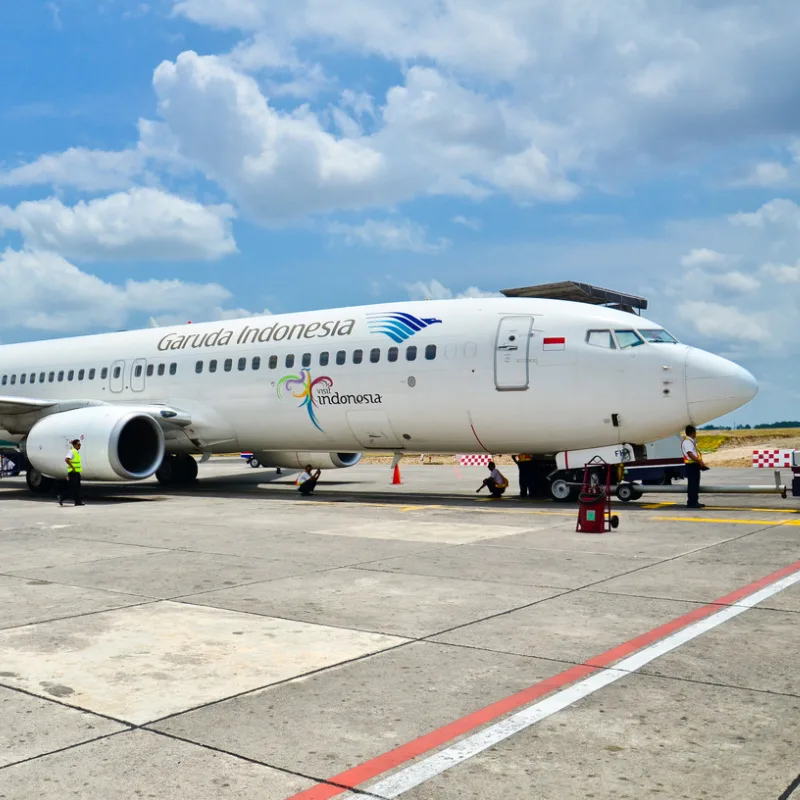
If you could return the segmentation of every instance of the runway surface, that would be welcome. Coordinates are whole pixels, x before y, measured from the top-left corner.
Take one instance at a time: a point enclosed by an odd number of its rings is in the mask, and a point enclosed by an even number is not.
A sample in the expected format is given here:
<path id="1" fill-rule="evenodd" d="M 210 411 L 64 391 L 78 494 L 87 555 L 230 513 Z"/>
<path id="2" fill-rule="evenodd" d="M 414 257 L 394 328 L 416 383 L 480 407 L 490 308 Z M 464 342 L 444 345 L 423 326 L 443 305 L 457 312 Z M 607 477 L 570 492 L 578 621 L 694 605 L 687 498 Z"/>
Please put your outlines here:
<path id="1" fill-rule="evenodd" d="M 212 459 L 193 489 L 164 491 L 153 480 L 134 485 L 88 485 L 86 507 L 74 508 L 28 494 L 23 479 L 0 479 L 0 799 L 5 800 L 161 800 L 317 800 L 364 797 L 446 800 L 687 798 L 693 800 L 800 800 L 800 500 L 770 495 L 704 495 L 702 511 L 686 510 L 684 496 L 651 496 L 616 508 L 620 529 L 599 536 L 575 532 L 576 506 L 518 499 L 511 495 L 495 502 L 475 492 L 485 469 L 402 464 L 403 485 L 393 487 L 387 466 L 363 466 L 327 473 L 313 498 L 299 498 L 291 474 L 250 468 L 238 459 Z M 772 471 L 713 470 L 713 483 L 772 483 Z"/>

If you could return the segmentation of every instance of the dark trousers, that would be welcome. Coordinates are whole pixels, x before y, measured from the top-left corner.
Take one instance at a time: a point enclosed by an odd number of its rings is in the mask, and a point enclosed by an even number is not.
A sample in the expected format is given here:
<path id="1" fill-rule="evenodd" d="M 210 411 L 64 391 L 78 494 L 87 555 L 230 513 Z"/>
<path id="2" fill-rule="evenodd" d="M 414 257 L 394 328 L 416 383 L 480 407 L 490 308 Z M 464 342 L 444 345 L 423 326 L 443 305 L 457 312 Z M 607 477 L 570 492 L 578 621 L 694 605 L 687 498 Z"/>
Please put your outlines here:
<path id="1" fill-rule="evenodd" d="M 506 489 L 506 486 L 498 486 L 493 478 L 489 478 L 484 480 L 484 484 L 489 490 L 492 497 L 498 498 L 502 496 Z"/>
<path id="2" fill-rule="evenodd" d="M 67 481 L 59 483 L 58 494 L 61 500 L 71 497 L 76 505 L 82 504 L 81 474 L 76 472 L 68 472 Z"/>
<path id="3" fill-rule="evenodd" d="M 531 462 L 523 462 L 518 465 L 519 473 L 519 482 L 520 496 L 523 497 L 530 495 L 532 498 L 534 495 L 534 473 Z"/>
<path id="4" fill-rule="evenodd" d="M 699 502 L 699 492 L 701 471 L 699 463 L 691 463 L 686 465 L 686 471 L 688 487 L 687 490 L 687 505 L 697 505 Z"/>
<path id="5" fill-rule="evenodd" d="M 298 490 L 302 496 L 308 496 L 313 493 L 317 483 L 317 479 L 312 478 L 299 485 Z"/>

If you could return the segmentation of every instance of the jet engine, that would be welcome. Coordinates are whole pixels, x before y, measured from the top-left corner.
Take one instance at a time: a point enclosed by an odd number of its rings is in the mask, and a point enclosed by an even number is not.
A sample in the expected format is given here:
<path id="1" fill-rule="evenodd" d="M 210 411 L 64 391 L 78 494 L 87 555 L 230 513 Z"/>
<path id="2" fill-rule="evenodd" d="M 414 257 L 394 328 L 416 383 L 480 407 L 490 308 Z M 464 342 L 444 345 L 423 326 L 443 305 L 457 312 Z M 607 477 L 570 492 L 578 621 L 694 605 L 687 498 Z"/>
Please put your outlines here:
<path id="1" fill-rule="evenodd" d="M 25 452 L 30 464 L 44 476 L 62 478 L 66 476 L 67 468 L 65 462 L 71 448 L 70 440 L 81 439 L 81 444 L 82 477 L 87 480 L 110 481 L 145 479 L 154 474 L 161 464 L 165 450 L 164 434 L 158 422 L 150 416 L 139 411 L 118 406 L 94 406 L 57 413 L 43 418 L 33 426 L 25 442 Z"/>
<path id="2" fill-rule="evenodd" d="M 311 465 L 315 469 L 327 469 L 352 467 L 360 461 L 362 454 L 358 453 L 301 452 L 287 451 L 263 451 L 253 454 L 263 467 L 277 467 L 293 469 L 301 469 L 307 465 Z"/>

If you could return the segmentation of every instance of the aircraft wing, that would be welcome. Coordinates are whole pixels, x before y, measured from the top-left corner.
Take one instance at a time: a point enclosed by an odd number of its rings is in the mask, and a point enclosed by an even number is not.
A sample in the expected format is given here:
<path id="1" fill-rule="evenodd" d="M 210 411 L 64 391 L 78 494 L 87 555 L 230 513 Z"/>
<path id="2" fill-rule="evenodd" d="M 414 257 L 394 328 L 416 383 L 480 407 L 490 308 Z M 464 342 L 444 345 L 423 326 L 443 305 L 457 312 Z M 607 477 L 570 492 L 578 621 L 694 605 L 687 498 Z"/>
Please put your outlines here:
<path id="1" fill-rule="evenodd" d="M 34 412 L 58 405 L 60 401 L 0 395 L 0 415 L 7 416 L 12 416 Z"/>
<path id="2" fill-rule="evenodd" d="M 0 419 L 39 412 L 57 413 L 92 406 L 105 406 L 118 404 L 96 401 L 71 401 L 0 395 Z M 191 415 L 182 409 L 164 405 L 149 404 L 145 405 L 119 404 L 119 407 L 126 408 L 148 414 L 153 417 L 164 426 L 177 426 L 184 427 L 192 424 Z"/>

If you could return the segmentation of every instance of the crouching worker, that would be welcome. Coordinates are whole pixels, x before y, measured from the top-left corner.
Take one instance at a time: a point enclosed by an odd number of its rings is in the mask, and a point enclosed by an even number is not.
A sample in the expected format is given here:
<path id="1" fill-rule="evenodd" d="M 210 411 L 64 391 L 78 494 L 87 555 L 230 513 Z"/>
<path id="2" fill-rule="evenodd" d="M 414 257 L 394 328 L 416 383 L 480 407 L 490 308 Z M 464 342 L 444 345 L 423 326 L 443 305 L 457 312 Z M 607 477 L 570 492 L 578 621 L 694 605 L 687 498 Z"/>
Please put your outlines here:
<path id="1" fill-rule="evenodd" d="M 489 462 L 487 466 L 490 472 L 490 476 L 483 481 L 482 485 L 478 488 L 477 492 L 479 492 L 485 487 L 489 488 L 490 493 L 493 498 L 500 498 L 508 487 L 509 483 L 507 479 L 497 468 L 495 462 Z"/>
<path id="2" fill-rule="evenodd" d="M 307 465 L 304 469 L 304 471 L 299 477 L 297 481 L 298 485 L 298 490 L 302 496 L 309 496 L 313 493 L 321 474 L 321 470 L 312 471 L 311 465 Z"/>

